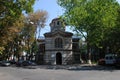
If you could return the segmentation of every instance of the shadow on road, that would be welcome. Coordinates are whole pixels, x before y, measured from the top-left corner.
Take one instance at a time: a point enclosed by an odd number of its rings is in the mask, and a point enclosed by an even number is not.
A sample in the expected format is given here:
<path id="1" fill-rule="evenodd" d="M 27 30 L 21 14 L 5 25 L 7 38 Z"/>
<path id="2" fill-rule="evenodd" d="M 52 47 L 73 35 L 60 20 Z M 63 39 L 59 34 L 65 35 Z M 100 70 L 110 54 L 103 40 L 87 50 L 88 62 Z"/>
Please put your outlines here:
<path id="1" fill-rule="evenodd" d="M 96 71 L 94 70 L 99 71 L 108 71 L 112 72 L 116 70 L 119 70 L 117 69 L 113 66 L 101 66 L 97 65 L 95 66 L 87 66 L 75 67 L 71 67 L 67 70 L 74 71 L 94 71 L 92 70 Z"/>
<path id="2" fill-rule="evenodd" d="M 106 66 L 94 65 L 90 66 L 92 65 L 75 65 L 61 66 L 57 65 L 57 66 L 48 67 L 47 69 L 55 69 L 56 70 L 63 69 L 71 71 L 94 71 L 92 70 L 97 71 L 108 71 L 113 72 L 117 70 L 120 70 L 120 68 L 116 68 L 115 66 Z"/>
<path id="3" fill-rule="evenodd" d="M 118 70 L 120 70 L 120 69 L 115 67 L 116 66 L 107 66 L 93 65 L 38 65 L 36 66 L 29 66 L 15 67 L 18 68 L 31 69 L 44 69 L 57 70 L 63 70 L 76 71 L 94 71 L 92 70 L 96 71 L 94 70 L 99 71 L 108 71 L 112 72 Z"/>

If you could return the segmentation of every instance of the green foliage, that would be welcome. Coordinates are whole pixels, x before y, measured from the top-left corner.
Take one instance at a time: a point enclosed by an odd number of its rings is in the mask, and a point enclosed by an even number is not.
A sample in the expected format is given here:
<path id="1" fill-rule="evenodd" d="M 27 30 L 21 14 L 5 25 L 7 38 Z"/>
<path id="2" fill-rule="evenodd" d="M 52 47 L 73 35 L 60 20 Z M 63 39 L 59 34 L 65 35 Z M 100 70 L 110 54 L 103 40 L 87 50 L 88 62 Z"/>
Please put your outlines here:
<path id="1" fill-rule="evenodd" d="M 23 51 L 26 52 L 27 52 L 27 54 L 33 55 L 34 52 L 34 54 L 37 53 L 38 49 L 37 41 L 36 39 L 36 35 L 37 25 L 38 27 L 40 22 L 41 23 L 43 24 L 41 25 L 45 24 L 47 13 L 46 11 L 41 11 L 37 12 L 28 14 L 28 16 L 26 16 L 26 17 L 22 15 L 15 23 L 12 24 L 15 26 L 13 26 L 7 29 L 9 29 L 9 34 L 8 39 L 4 39 L 7 40 L 9 39 L 9 42 L 8 40 L 5 46 L 4 44 L 4 48 L 2 56 L 5 59 L 7 59 L 12 55 L 16 56 L 18 58 L 23 55 Z M 41 26 L 40 24 L 40 27 L 44 27 L 45 26 Z"/>
<path id="2" fill-rule="evenodd" d="M 20 28 L 21 25 L 21 28 L 23 24 L 23 20 L 22 16 L 21 18 L 23 11 L 27 13 L 32 11 L 33 10 L 32 7 L 33 3 L 34 5 L 35 0 L 0 0 L 0 41 L 1 39 L 0 44 L 0 52 L 3 53 L 1 52 L 5 49 L 4 48 L 7 44 L 8 43 L 13 40 L 14 37 L 17 32 L 19 32 Z"/>
<path id="3" fill-rule="evenodd" d="M 71 0 L 58 0 L 58 4 L 64 8 L 65 10 L 65 15 L 64 13 L 63 18 L 65 18 L 69 25 L 74 26 L 74 27 L 77 31 L 82 32 L 80 33 L 86 32 L 87 36 L 83 34 L 82 34 L 89 43 L 91 45 L 95 45 L 101 47 L 101 42 L 102 42 L 108 37 L 106 36 L 109 32 L 109 29 L 114 27 L 116 26 L 117 12 L 118 8 L 119 10 L 119 4 L 115 1 L 117 0 L 73 0 L 75 1 Z"/>
<path id="4" fill-rule="evenodd" d="M 31 52 L 36 54 L 38 52 L 39 48 L 38 49 L 39 46 L 37 44 L 37 40 L 36 40 L 32 43 Z"/>
<path id="5" fill-rule="evenodd" d="M 112 53 L 120 53 L 120 40 L 119 36 L 120 32 L 120 14 L 119 9 L 120 11 L 120 6 L 118 2 L 115 0 L 58 0 L 58 4 L 62 7 L 64 8 L 65 12 L 62 17 L 65 19 L 68 25 L 74 27 L 74 30 L 78 32 L 85 38 L 87 47 L 87 53 L 89 61 L 91 58 L 91 49 L 95 48 L 96 46 L 99 50 L 101 54 L 102 53 L 104 55 L 103 53 L 107 53 L 107 49 L 109 46 L 109 52 Z M 84 34 L 85 33 L 87 34 Z"/>
<path id="6" fill-rule="evenodd" d="M 120 54 L 120 36 L 119 38 L 120 32 L 120 9 L 119 7 L 118 12 L 116 23 L 116 26 L 108 29 L 109 33 L 106 34 L 106 36 L 108 36 L 105 42 L 109 44 L 106 44 L 110 47 L 112 52 L 116 52 L 116 53 Z"/>
<path id="7" fill-rule="evenodd" d="M 20 33 L 21 28 L 22 30 L 24 17 L 23 15 L 20 15 L 19 19 L 16 19 L 18 20 L 13 23 L 12 22 L 12 26 L 9 26 L 9 25 L 1 28 L 0 31 L 0 40 L 1 38 L 0 43 L 1 44 L 0 47 L 3 49 L 0 49 L 2 53 L 2 51 L 6 48 L 3 47 L 7 46 L 7 44 L 13 40 L 14 40 L 14 39 L 16 36 L 19 31 Z"/>

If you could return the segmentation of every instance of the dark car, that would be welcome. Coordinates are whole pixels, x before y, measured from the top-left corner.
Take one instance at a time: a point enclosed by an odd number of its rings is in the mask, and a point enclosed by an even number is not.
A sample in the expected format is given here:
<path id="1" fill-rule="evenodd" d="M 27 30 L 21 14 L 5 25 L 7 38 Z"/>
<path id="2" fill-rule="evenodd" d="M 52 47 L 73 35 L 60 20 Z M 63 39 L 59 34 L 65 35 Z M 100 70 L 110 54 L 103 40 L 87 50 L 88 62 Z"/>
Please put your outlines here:
<path id="1" fill-rule="evenodd" d="M 22 66 L 23 60 L 20 60 L 16 62 L 16 66 Z"/>
<path id="2" fill-rule="evenodd" d="M 117 57 L 116 59 L 115 66 L 118 68 L 120 68 L 120 57 Z"/>
<path id="3" fill-rule="evenodd" d="M 16 64 L 16 62 L 17 61 L 13 60 L 8 61 L 12 64 Z"/>
<path id="4" fill-rule="evenodd" d="M 98 65 L 105 65 L 105 59 L 99 59 L 98 61 Z"/>
<path id="5" fill-rule="evenodd" d="M 0 67 L 2 65 L 2 61 L 0 61 Z"/>
<path id="6" fill-rule="evenodd" d="M 31 61 L 24 61 L 23 64 L 23 66 L 35 66 L 37 64 Z"/>
<path id="7" fill-rule="evenodd" d="M 21 60 L 17 62 L 16 65 L 19 66 L 35 66 L 37 64 L 31 61 L 25 61 Z"/>
<path id="8" fill-rule="evenodd" d="M 0 66 L 10 66 L 11 65 L 9 61 L 0 61 Z"/>

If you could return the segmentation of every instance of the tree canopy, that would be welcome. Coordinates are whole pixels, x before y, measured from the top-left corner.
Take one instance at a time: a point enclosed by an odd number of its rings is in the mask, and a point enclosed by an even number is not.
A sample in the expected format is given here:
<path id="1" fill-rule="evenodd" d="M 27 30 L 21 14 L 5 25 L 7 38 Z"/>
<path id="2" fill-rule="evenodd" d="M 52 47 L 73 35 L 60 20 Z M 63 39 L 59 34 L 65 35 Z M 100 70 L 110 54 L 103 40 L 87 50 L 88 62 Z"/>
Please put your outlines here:
<path id="1" fill-rule="evenodd" d="M 111 40 L 110 40 L 111 38 L 113 42 L 116 42 L 116 39 L 112 37 L 115 37 L 115 34 L 119 34 L 120 31 L 118 30 L 117 30 L 118 32 L 117 33 L 115 29 L 116 29 L 120 27 L 120 25 L 116 25 L 119 23 L 119 20 L 117 24 L 116 22 L 118 19 L 118 11 L 120 8 L 120 7 L 119 3 L 115 0 L 58 0 L 58 4 L 62 7 L 64 8 L 65 12 L 63 15 L 63 18 L 66 20 L 67 24 L 73 27 L 74 27 L 75 31 L 76 31 L 83 35 L 86 40 L 86 42 L 88 46 L 89 47 L 88 52 L 89 53 L 90 46 L 97 46 L 99 48 L 108 47 L 106 46 L 110 47 Z M 117 43 L 119 43 L 118 40 Z M 83 33 L 85 32 L 86 34 Z M 112 45 L 114 45 L 113 43 Z"/>
<path id="2" fill-rule="evenodd" d="M 7 43 L 12 40 L 15 33 L 18 32 L 23 25 L 23 21 L 24 19 L 22 14 L 23 12 L 28 13 L 34 10 L 33 9 L 32 7 L 35 1 L 36 0 L 0 0 L 0 53 L 3 49 L 4 51 L 4 45 L 5 47 Z"/>
<path id="3" fill-rule="evenodd" d="M 111 28 L 116 26 L 115 22 L 117 18 L 116 14 L 117 15 L 118 14 L 117 11 L 119 7 L 119 4 L 115 1 L 117 0 L 73 0 L 75 1 L 71 0 L 58 0 L 58 4 L 64 8 L 65 10 L 64 18 L 66 19 L 69 25 L 74 26 L 74 28 L 78 31 L 82 33 L 82 32 L 86 32 L 87 34 L 87 36 L 84 36 L 85 38 L 90 37 L 90 39 L 93 39 L 92 42 L 94 41 L 98 41 L 98 42 L 102 40 L 104 38 L 104 34 L 101 32 L 105 32 L 107 30 L 105 29 Z"/>
<path id="4" fill-rule="evenodd" d="M 38 49 L 36 34 L 36 30 L 37 32 L 38 28 L 42 28 L 46 25 L 45 24 L 47 17 L 47 12 L 42 10 L 40 11 L 39 9 L 38 11 L 30 13 L 26 16 L 23 15 L 23 16 L 19 18 L 20 20 L 17 20 L 15 24 L 17 25 L 15 27 L 17 28 L 11 27 L 14 29 L 12 30 L 17 30 L 16 32 L 12 31 L 11 30 L 11 34 L 9 31 L 10 36 L 12 34 L 11 38 L 6 44 L 4 47 L 3 54 L 2 53 L 2 58 L 7 59 L 13 55 L 17 57 L 19 59 L 20 56 L 23 56 L 23 52 L 27 53 L 27 55 L 31 55 L 31 57 L 33 57 L 32 55 L 37 53 Z M 20 21 L 21 21 L 21 24 L 23 25 L 20 25 Z"/>

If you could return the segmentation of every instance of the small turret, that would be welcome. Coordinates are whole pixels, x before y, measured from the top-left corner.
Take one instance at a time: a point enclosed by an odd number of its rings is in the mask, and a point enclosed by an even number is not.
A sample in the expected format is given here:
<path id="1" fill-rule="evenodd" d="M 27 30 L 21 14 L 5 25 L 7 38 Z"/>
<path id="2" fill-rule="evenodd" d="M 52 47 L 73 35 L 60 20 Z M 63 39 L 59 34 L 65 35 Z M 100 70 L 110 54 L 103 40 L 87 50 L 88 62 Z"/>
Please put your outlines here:
<path id="1" fill-rule="evenodd" d="M 55 18 L 55 20 L 54 18 L 50 24 L 51 30 L 51 32 L 53 32 L 58 30 L 65 31 L 65 25 L 64 21 L 60 18 Z"/>

